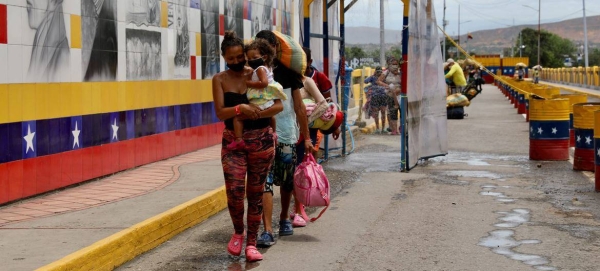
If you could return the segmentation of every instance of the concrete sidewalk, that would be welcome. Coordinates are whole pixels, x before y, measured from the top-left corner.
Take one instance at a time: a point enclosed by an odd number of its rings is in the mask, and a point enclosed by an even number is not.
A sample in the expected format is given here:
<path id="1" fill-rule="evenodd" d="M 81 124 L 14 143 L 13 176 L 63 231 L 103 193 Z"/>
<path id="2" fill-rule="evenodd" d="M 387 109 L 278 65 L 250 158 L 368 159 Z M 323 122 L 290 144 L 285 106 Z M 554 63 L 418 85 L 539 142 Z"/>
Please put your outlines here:
<path id="1" fill-rule="evenodd" d="M 0 209 L 0 255 L 1 269 L 14 271 L 23 270 L 33 270 L 56 261 L 149 218 L 158 215 L 186 202 L 223 186 L 223 175 L 220 160 L 220 145 L 211 147 L 137 168 L 79 186 L 5 206 Z M 219 204 L 219 210 L 225 208 L 226 204 Z"/>
<path id="2" fill-rule="evenodd" d="M 220 155 L 221 145 L 211 147 L 115 174 L 98 180 L 0 207 L 0 260 L 3 264 L 0 270 L 33 270 L 44 266 L 43 270 L 56 270 L 61 268 L 92 269 L 103 269 L 110 270 L 165 241 L 174 235 L 204 220 L 210 216 L 226 208 L 226 201 Z M 357 110 L 349 111 L 349 121 L 356 119 Z M 351 130 L 356 137 L 359 132 L 358 127 L 352 126 Z M 102 262 L 105 266 L 97 266 Z"/>

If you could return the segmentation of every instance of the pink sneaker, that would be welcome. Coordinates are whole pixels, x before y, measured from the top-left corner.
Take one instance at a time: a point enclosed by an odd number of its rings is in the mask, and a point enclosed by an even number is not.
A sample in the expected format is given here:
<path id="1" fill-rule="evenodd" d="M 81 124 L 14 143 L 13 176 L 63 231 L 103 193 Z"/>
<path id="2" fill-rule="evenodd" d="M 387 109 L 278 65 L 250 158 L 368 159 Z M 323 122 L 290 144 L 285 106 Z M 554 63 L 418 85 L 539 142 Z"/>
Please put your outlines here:
<path id="1" fill-rule="evenodd" d="M 246 260 L 249 262 L 254 262 L 258 261 L 263 260 L 263 256 L 262 255 L 257 249 L 255 246 L 246 246 L 246 251 L 245 249 L 246 256 Z"/>
<path id="2" fill-rule="evenodd" d="M 307 224 L 305 220 L 303 219 L 301 215 L 296 214 L 292 217 L 293 219 L 292 226 L 295 227 L 305 227 Z"/>
<path id="3" fill-rule="evenodd" d="M 229 144 L 225 147 L 229 150 L 243 150 L 245 148 L 245 144 L 244 140 L 239 140 L 241 141 L 234 140 Z"/>

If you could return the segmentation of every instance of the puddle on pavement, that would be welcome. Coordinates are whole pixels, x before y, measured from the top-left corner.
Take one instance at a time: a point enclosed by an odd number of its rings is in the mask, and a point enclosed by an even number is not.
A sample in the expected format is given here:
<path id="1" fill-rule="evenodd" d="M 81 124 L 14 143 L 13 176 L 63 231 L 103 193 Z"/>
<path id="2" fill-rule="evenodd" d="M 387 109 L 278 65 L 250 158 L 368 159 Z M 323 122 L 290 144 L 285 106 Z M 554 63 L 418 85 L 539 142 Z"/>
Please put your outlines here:
<path id="1" fill-rule="evenodd" d="M 498 174 L 487 171 L 475 171 L 463 170 L 459 170 L 457 171 L 450 171 L 442 172 L 442 174 L 449 176 L 461 177 L 480 178 L 486 178 L 495 180 L 502 181 L 502 177 Z"/>
<path id="2" fill-rule="evenodd" d="M 473 166 L 489 166 L 493 165 L 486 161 L 492 160 L 497 161 L 507 161 L 513 163 L 519 163 L 513 166 L 522 167 L 524 164 L 517 162 L 528 162 L 529 158 L 525 156 L 517 156 L 495 155 L 484 154 L 478 153 L 456 152 L 450 152 L 449 154 L 443 157 L 430 158 L 427 162 L 428 165 L 432 165 L 454 163 L 462 163 Z"/>
<path id="3" fill-rule="evenodd" d="M 510 212 L 497 212 L 497 214 L 505 215 L 502 217 L 498 219 L 502 221 L 502 223 L 495 224 L 494 226 L 502 228 L 512 228 L 517 227 L 524 223 L 528 222 L 530 219 L 530 212 L 526 209 L 514 209 Z"/>
<path id="4" fill-rule="evenodd" d="M 547 258 L 539 255 L 519 253 L 513 250 L 523 244 L 528 244 L 532 245 L 541 243 L 540 240 L 519 240 L 514 239 L 515 231 L 510 229 L 501 229 L 489 232 L 489 235 L 480 239 L 478 245 L 489 248 L 495 253 L 523 263 L 531 266 L 539 270 L 556 270 L 556 268 L 548 265 L 550 262 Z M 498 212 L 496 213 L 504 215 L 498 219 L 502 222 L 493 225 L 500 228 L 515 228 L 529 221 L 530 219 L 530 211 L 526 209 L 514 209 L 509 212 Z"/>
<path id="5" fill-rule="evenodd" d="M 509 198 L 503 193 L 501 192 L 491 192 L 494 190 L 498 188 L 498 186 L 489 184 L 487 184 L 481 186 L 482 190 L 479 194 L 485 196 L 491 196 L 496 198 L 496 201 L 504 203 L 511 203 L 516 201 L 515 199 Z M 501 186 L 501 188 L 510 188 L 510 186 Z"/>
<path id="6" fill-rule="evenodd" d="M 399 150 L 398 152 L 361 152 L 360 155 L 350 155 L 336 161 L 327 164 L 327 168 L 350 171 L 371 172 L 395 172 L 400 171 L 400 164 L 401 158 Z"/>
<path id="7" fill-rule="evenodd" d="M 556 268 L 546 265 L 549 264 L 549 260 L 542 256 L 530 254 L 526 254 L 515 252 L 513 249 L 523 244 L 538 244 L 542 242 L 538 240 L 526 240 L 518 241 L 513 238 L 514 234 L 514 230 L 496 230 L 489 233 L 489 235 L 481 239 L 478 245 L 489 248 L 495 253 L 509 258 L 515 260 L 520 261 L 525 264 L 530 265 L 539 270 L 556 270 Z"/>

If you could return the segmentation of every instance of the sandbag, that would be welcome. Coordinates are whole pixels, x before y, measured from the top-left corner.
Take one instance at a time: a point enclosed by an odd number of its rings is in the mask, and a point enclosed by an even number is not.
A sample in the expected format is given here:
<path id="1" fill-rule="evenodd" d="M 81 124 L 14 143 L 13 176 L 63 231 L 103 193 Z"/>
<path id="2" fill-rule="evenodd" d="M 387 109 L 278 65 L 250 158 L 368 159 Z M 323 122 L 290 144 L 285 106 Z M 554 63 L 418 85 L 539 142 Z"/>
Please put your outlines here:
<path id="1" fill-rule="evenodd" d="M 447 97 L 447 107 L 460 107 L 469 106 L 470 104 L 470 102 L 468 98 L 464 95 L 460 93 L 455 93 L 457 94 L 452 94 Z"/>
<path id="2" fill-rule="evenodd" d="M 300 44 L 296 40 L 289 36 L 277 31 L 272 31 L 278 40 L 279 44 L 279 49 L 277 55 L 277 59 L 284 65 L 288 68 L 295 71 L 300 74 L 304 74 L 307 64 L 306 56 Z"/>

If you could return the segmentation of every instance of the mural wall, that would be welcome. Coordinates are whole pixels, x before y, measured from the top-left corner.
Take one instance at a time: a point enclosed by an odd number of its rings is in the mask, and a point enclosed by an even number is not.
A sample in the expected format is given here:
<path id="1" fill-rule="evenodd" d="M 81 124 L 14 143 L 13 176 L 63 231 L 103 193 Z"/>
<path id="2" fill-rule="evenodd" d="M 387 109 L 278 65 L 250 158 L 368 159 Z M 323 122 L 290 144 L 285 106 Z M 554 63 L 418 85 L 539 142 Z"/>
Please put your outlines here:
<path id="1" fill-rule="evenodd" d="M 223 127 L 214 114 L 210 78 L 225 67 L 219 53 L 219 44 L 226 30 L 234 30 L 247 41 L 261 29 L 273 29 L 292 34 L 292 0 L 0 0 L 0 204 L 24 198 L 219 143 Z"/>

